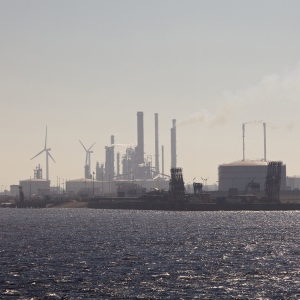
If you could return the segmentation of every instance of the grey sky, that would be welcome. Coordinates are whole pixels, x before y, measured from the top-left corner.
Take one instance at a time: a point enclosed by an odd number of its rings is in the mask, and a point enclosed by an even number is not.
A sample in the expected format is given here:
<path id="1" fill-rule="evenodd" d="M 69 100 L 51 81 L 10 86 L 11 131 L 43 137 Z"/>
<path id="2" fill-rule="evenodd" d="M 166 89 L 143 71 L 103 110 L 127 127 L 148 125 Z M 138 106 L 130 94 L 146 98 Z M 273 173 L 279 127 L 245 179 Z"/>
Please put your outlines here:
<path id="1" fill-rule="evenodd" d="M 184 177 L 187 182 L 196 177 L 210 177 L 210 184 L 217 181 L 217 166 L 221 163 L 242 159 L 241 124 L 248 121 L 263 120 L 268 123 L 267 155 L 269 159 L 282 160 L 287 164 L 287 175 L 300 174 L 298 158 L 299 147 L 300 73 L 299 57 L 300 49 L 300 1 L 166 1 L 0 1 L 0 46 L 1 152 L 0 185 L 8 185 L 33 175 L 33 168 L 39 163 L 45 168 L 45 156 L 28 160 L 43 148 L 45 128 L 48 124 L 48 141 L 57 164 L 50 163 L 50 177 L 54 182 L 57 177 L 71 179 L 82 177 L 85 154 L 78 140 L 88 145 L 96 141 L 91 163 L 104 162 L 104 146 L 109 144 L 111 134 L 116 134 L 116 143 L 136 143 L 136 111 L 145 111 L 145 150 L 148 155 L 154 155 L 154 113 L 159 113 L 160 145 L 165 144 L 166 170 L 170 164 L 170 130 L 173 118 L 186 124 L 177 129 L 178 165 L 183 167 Z M 246 126 L 246 157 L 263 158 L 262 125 L 257 123 Z M 196 119 L 200 122 L 188 124 L 190 120 Z"/>

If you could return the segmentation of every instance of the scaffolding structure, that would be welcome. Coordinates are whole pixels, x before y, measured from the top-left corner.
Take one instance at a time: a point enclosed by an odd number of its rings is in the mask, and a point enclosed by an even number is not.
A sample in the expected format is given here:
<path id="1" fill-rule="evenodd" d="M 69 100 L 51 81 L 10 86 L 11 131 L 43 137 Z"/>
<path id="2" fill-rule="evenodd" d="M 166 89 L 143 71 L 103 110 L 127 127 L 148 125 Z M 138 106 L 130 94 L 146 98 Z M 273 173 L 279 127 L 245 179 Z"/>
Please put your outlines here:
<path id="1" fill-rule="evenodd" d="M 179 202 L 184 201 L 185 197 L 185 190 L 182 172 L 182 168 L 171 168 L 171 178 L 169 184 L 169 188 L 170 200 L 175 202 Z"/>
<path id="2" fill-rule="evenodd" d="M 281 181 L 281 170 L 282 162 L 280 161 L 273 161 L 268 163 L 268 169 L 265 184 L 265 197 L 267 202 L 280 202 L 279 198 Z"/>
<path id="3" fill-rule="evenodd" d="M 34 171 L 34 179 L 42 179 L 42 168 L 40 166 L 40 164 L 39 164 Z"/>

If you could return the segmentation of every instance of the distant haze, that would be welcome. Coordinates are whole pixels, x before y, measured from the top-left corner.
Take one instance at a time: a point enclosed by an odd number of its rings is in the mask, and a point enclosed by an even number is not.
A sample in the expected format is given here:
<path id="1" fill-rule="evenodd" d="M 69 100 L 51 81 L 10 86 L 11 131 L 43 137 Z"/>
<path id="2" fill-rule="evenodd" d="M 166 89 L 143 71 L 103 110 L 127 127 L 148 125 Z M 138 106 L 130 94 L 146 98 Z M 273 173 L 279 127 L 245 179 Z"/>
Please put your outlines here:
<path id="1" fill-rule="evenodd" d="M 154 113 L 159 113 L 159 144 L 165 146 L 165 172 L 170 168 L 170 130 L 173 118 L 177 120 L 177 164 L 183 168 L 184 181 L 191 182 L 195 176 L 197 181 L 209 177 L 207 184 L 216 184 L 219 164 L 242 159 L 242 124 L 246 122 L 246 158 L 263 158 L 263 122 L 267 123 L 267 159 L 286 162 L 288 176 L 300 174 L 299 150 L 300 73 L 300 1 L 238 1 L 179 1 L 175 0 L 155 1 L 15 1 L 2 0 L 0 4 L 0 67 L 1 127 L 0 184 L 2 188 L 33 176 L 33 169 L 40 163 L 46 178 L 46 159 L 44 153 L 30 161 L 30 159 L 44 148 L 46 124 L 48 128 L 48 146 L 56 163 L 50 160 L 50 178 L 55 185 L 57 177 L 65 180 L 84 177 L 85 152 L 78 140 L 87 145 L 95 144 L 91 158 L 93 171 L 97 162 L 105 162 L 105 146 L 110 146 L 110 135 L 115 133 L 116 153 L 137 142 L 136 111 L 144 111 L 145 153 L 154 157 Z"/>

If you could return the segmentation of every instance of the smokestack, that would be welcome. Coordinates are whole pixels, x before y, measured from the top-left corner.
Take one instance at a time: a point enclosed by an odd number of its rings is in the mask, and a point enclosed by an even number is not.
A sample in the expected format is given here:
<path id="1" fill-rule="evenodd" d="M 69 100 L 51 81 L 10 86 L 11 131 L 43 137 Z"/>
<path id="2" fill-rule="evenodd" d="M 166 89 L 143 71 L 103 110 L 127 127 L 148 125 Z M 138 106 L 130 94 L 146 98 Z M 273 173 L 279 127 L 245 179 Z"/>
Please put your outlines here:
<path id="1" fill-rule="evenodd" d="M 243 161 L 245 161 L 245 123 L 242 124 L 243 139 Z"/>
<path id="2" fill-rule="evenodd" d="M 114 169 L 115 171 L 114 166 L 114 161 L 115 163 L 114 154 L 114 147 L 113 145 L 115 144 L 115 140 L 114 135 L 111 135 L 111 145 L 112 145 L 111 147 L 112 151 L 112 155 L 111 160 L 112 158 L 111 165 L 111 174 L 113 178 L 114 176 Z"/>
<path id="3" fill-rule="evenodd" d="M 266 161 L 266 123 L 263 123 L 264 135 L 264 161 Z"/>
<path id="4" fill-rule="evenodd" d="M 144 163 L 144 135 L 143 116 L 143 112 L 137 112 L 137 142 L 138 142 L 136 150 L 137 150 L 137 163 L 140 164 Z"/>
<path id="5" fill-rule="evenodd" d="M 176 120 L 174 119 L 172 120 L 173 124 L 173 128 L 171 128 L 171 168 L 176 168 L 177 161 L 176 148 Z"/>
<path id="6" fill-rule="evenodd" d="M 114 173 L 114 137 L 115 136 L 111 135 L 111 145 L 110 147 L 108 146 L 105 147 L 105 178 L 107 181 L 110 177 L 112 181 L 113 179 L 115 174 Z"/>
<path id="7" fill-rule="evenodd" d="M 117 152 L 117 174 L 115 175 L 119 176 L 120 174 L 120 154 L 121 153 Z"/>
<path id="8" fill-rule="evenodd" d="M 162 173 L 163 175 L 162 175 L 164 179 L 164 146 L 162 144 Z"/>
<path id="9" fill-rule="evenodd" d="M 159 173 L 159 143 L 158 126 L 158 113 L 155 113 L 155 168 L 157 173 Z"/>

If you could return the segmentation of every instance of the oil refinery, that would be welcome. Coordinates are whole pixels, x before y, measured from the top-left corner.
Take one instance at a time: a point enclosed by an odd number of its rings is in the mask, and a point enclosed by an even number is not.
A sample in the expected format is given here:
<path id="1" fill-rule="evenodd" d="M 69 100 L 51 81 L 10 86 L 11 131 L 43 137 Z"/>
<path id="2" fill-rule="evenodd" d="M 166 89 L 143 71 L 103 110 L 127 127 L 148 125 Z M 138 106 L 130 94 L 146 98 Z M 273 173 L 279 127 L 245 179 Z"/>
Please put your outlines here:
<path id="1" fill-rule="evenodd" d="M 10 195 L 20 199 L 21 195 L 26 199 L 40 198 L 47 199 L 61 197 L 68 201 L 72 199 L 84 199 L 94 203 L 98 198 L 98 205 L 109 200 L 116 202 L 120 201 L 124 204 L 124 200 L 141 202 L 154 201 L 173 203 L 200 203 L 204 204 L 225 202 L 232 203 L 257 203 L 262 202 L 279 203 L 279 193 L 295 193 L 294 200 L 299 197 L 296 188 L 292 191 L 291 186 L 296 186 L 297 178 L 286 178 L 286 165 L 279 161 L 268 161 L 266 146 L 266 123 L 263 123 L 263 159 L 246 159 L 245 150 L 245 133 L 246 123 L 242 124 L 243 150 L 242 160 L 220 164 L 218 168 L 218 187 L 216 191 L 208 191 L 205 186 L 206 179 L 202 179 L 204 183 L 194 182 L 191 189 L 191 185 L 184 182 L 182 169 L 177 167 L 177 143 L 176 120 L 172 118 L 172 126 L 170 130 L 171 159 L 170 164 L 170 173 L 166 171 L 164 157 L 164 145 L 159 145 L 159 120 L 158 113 L 154 114 L 154 129 L 155 134 L 154 145 L 154 162 L 152 156 L 145 153 L 144 144 L 144 113 L 140 110 L 137 114 L 137 146 L 128 145 L 122 154 L 115 149 L 117 145 L 114 134 L 110 136 L 110 144 L 105 147 L 104 163 L 96 162 L 93 170 L 92 157 L 94 153 L 92 149 L 96 142 L 88 147 L 79 141 L 85 153 L 85 163 L 83 167 L 83 178 L 66 180 L 62 182 L 57 178 L 56 186 L 51 186 L 49 178 L 49 156 L 55 164 L 55 161 L 50 153 L 51 148 L 47 148 L 47 128 L 46 126 L 45 144 L 43 150 L 30 159 L 35 158 L 45 152 L 46 156 L 46 179 L 43 179 L 43 171 L 39 164 L 34 170 L 34 174 L 30 179 L 20 180 L 19 185 L 11 185 Z"/>

